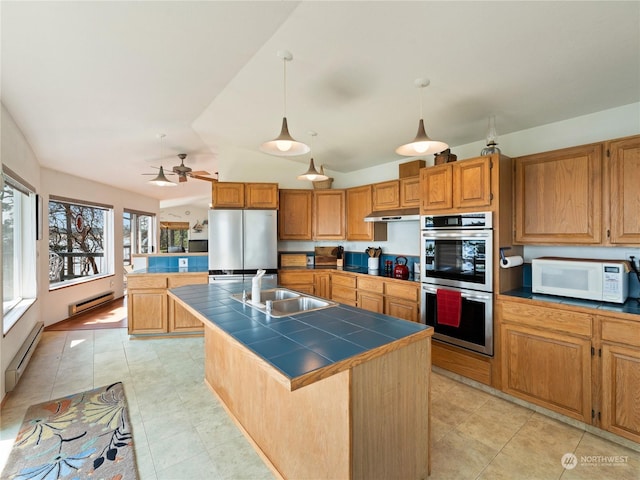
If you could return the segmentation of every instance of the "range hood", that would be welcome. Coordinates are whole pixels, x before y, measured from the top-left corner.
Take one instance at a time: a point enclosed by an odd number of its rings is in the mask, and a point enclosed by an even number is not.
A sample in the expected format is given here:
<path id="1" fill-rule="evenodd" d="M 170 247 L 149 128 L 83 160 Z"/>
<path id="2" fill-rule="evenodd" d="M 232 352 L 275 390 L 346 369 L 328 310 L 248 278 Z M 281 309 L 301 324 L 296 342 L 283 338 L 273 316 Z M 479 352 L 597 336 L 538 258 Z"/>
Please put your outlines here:
<path id="1" fill-rule="evenodd" d="M 410 221 L 419 221 L 420 218 L 419 209 L 417 206 L 416 208 L 394 209 L 395 210 L 376 211 L 372 212 L 364 218 L 364 222 L 387 222 Z"/>

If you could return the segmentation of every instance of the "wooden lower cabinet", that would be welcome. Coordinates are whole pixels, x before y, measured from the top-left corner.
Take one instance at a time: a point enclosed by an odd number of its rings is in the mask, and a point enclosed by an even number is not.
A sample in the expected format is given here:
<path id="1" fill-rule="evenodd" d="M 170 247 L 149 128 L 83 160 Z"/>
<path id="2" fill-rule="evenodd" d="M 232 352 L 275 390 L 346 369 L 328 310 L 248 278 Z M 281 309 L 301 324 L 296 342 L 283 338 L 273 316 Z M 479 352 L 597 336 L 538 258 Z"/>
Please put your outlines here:
<path id="1" fill-rule="evenodd" d="M 389 280 L 384 280 L 384 313 L 391 316 L 415 322 L 420 322 L 420 285 L 401 281 Z"/>
<path id="2" fill-rule="evenodd" d="M 315 271 L 314 274 L 313 279 L 314 295 L 324 298 L 330 298 L 331 294 L 330 283 L 330 274 L 328 271 L 322 272 Z"/>
<path id="3" fill-rule="evenodd" d="M 513 301 L 500 299 L 498 303 L 498 324 L 500 329 L 501 349 L 502 390 L 509 394 L 611 432 L 636 442 L 640 442 L 640 321 L 630 314 L 606 315 L 591 314 L 588 308 L 544 306 L 525 300 Z"/>
<path id="4" fill-rule="evenodd" d="M 382 279 L 378 277 L 362 275 L 357 275 L 357 306 L 362 309 L 378 313 L 384 313 L 384 299 L 383 295 L 384 289 L 384 284 Z"/>
<path id="5" fill-rule="evenodd" d="M 203 333 L 203 325 L 185 311 L 181 310 L 167 294 L 168 289 L 191 284 L 205 284 L 209 281 L 207 273 L 198 274 L 187 273 L 183 274 L 138 274 L 128 276 L 127 282 L 128 334 L 133 335 L 180 333 Z"/>
<path id="6" fill-rule="evenodd" d="M 330 299 L 340 303 L 352 306 L 357 306 L 357 301 L 356 278 L 355 274 L 350 274 L 339 272 L 331 272 L 331 294 Z"/>
<path id="7" fill-rule="evenodd" d="M 280 270 L 278 273 L 278 283 L 282 286 L 289 289 L 313 295 L 314 293 L 314 271 L 301 269 L 302 270 L 286 271 Z"/>

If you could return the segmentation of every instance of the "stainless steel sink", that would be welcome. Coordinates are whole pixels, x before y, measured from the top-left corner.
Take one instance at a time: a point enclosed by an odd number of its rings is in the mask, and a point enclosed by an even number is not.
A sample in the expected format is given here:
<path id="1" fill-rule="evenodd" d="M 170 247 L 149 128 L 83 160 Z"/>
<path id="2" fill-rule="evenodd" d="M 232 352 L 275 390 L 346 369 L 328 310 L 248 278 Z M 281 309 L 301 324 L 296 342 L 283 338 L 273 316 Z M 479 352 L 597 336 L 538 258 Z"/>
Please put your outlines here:
<path id="1" fill-rule="evenodd" d="M 275 288 L 277 289 L 261 290 L 261 304 L 255 304 L 250 302 L 251 298 L 250 292 L 246 292 L 245 300 L 242 293 L 231 295 L 232 299 L 245 303 L 249 306 L 256 309 L 269 314 L 273 317 L 281 317 L 293 315 L 300 313 L 314 311 L 335 306 L 338 303 L 283 288 Z M 267 312 L 267 301 L 271 302 L 271 311 Z"/>

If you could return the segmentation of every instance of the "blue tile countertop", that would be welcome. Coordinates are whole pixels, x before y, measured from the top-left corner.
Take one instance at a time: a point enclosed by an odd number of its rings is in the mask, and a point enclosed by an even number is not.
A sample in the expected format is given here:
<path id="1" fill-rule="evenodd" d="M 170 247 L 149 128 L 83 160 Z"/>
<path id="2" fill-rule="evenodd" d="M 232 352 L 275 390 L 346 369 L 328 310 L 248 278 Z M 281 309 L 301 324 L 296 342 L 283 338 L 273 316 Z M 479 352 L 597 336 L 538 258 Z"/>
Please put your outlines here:
<path id="1" fill-rule="evenodd" d="M 638 315 L 637 321 L 640 321 L 640 305 L 637 299 L 629 297 L 624 304 L 619 304 L 607 302 L 594 301 L 571 298 L 549 295 L 533 293 L 531 287 L 524 287 L 501 293 L 500 295 L 527 299 L 551 303 L 599 310 L 614 313 Z"/>
<path id="2" fill-rule="evenodd" d="M 388 350 L 394 342 L 404 339 L 406 343 L 432 335 L 432 327 L 344 305 L 278 318 L 271 317 L 248 305 L 231 298 L 231 294 L 251 290 L 250 282 L 223 285 L 190 285 L 171 289 L 169 293 L 185 303 L 206 320 L 217 326 L 270 364 L 291 380 L 321 368 L 334 368 L 332 375 L 341 371 L 336 364 L 348 358 L 364 354 L 368 359 L 375 355 L 374 350 L 384 347 L 381 354 Z M 395 347 L 399 348 L 405 344 L 398 342 Z M 414 334 L 421 334 L 411 339 Z"/>

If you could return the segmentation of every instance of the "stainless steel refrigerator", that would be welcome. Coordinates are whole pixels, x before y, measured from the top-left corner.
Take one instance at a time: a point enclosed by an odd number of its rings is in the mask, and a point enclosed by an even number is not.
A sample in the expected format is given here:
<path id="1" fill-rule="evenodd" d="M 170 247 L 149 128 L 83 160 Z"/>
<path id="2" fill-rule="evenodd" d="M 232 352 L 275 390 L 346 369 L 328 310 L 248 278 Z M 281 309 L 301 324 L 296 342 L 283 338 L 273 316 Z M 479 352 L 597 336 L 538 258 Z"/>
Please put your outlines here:
<path id="1" fill-rule="evenodd" d="M 265 269 L 268 274 L 277 274 L 277 210 L 210 210 L 208 218 L 209 246 L 209 282 L 242 281 L 253 277 L 258 269 Z"/>

